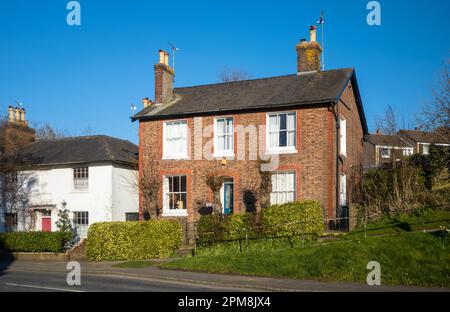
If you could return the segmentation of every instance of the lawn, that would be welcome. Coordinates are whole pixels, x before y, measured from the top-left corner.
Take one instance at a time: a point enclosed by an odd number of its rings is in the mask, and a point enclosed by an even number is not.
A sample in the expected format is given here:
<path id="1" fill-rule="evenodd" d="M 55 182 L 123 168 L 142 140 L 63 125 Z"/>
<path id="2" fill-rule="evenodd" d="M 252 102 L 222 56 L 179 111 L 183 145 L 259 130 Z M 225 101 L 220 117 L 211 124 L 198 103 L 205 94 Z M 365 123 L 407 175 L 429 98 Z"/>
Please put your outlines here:
<path id="1" fill-rule="evenodd" d="M 382 284 L 401 285 L 450 287 L 450 238 L 447 232 L 438 233 L 402 233 L 395 235 L 363 238 L 357 235 L 349 235 L 342 239 L 335 241 L 323 243 L 310 243 L 302 247 L 299 243 L 292 247 L 288 244 L 268 247 L 269 242 L 251 242 L 249 251 L 240 252 L 236 242 L 198 249 L 197 256 L 182 259 L 162 264 L 163 268 L 208 271 L 206 272 L 233 273 L 251 275 L 287 277 L 302 279 L 312 279 L 326 281 L 351 281 L 365 283 L 368 271 L 366 267 L 369 261 L 377 261 L 381 264 Z"/>
<path id="2" fill-rule="evenodd" d="M 407 232 L 435 229 L 439 229 L 441 225 L 448 227 L 450 224 L 450 211 L 431 211 L 419 216 L 398 216 L 389 218 L 385 218 L 377 222 L 368 224 L 366 229 L 367 235 L 393 234 Z M 364 234 L 364 229 L 361 227 L 354 230 L 346 235 L 355 235 Z"/>

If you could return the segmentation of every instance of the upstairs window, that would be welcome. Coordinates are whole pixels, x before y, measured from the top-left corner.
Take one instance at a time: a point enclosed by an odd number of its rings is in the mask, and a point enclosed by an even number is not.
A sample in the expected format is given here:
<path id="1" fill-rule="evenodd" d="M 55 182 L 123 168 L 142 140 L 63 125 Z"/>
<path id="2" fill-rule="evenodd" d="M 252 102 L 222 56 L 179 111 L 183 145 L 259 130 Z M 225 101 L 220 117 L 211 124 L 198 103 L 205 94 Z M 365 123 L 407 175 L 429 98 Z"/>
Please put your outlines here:
<path id="1" fill-rule="evenodd" d="M 215 135 L 214 140 L 214 156 L 234 156 L 234 136 L 233 117 L 227 117 L 225 118 L 216 118 L 214 122 L 214 131 Z"/>
<path id="2" fill-rule="evenodd" d="M 188 141 L 187 126 L 187 121 L 172 121 L 170 122 L 164 122 L 163 131 L 164 138 L 163 149 L 163 158 L 169 159 L 173 159 L 188 158 L 188 150 L 187 145 Z"/>
<path id="3" fill-rule="evenodd" d="M 79 168 L 74 168 L 73 171 L 73 177 L 74 189 L 77 190 L 87 190 L 88 188 L 89 174 L 89 168 L 87 167 L 81 167 Z"/>
<path id="4" fill-rule="evenodd" d="M 429 155 L 430 149 L 430 144 L 425 144 L 421 145 L 423 146 L 423 155 Z"/>
<path id="5" fill-rule="evenodd" d="M 341 118 L 339 122 L 340 129 L 339 134 L 340 132 L 340 147 L 339 145 L 340 153 L 341 155 L 346 156 L 347 154 L 347 133 L 346 120 L 343 118 Z"/>
<path id="6" fill-rule="evenodd" d="M 268 123 L 268 152 L 296 152 L 296 115 L 295 111 L 290 113 L 271 113 L 267 115 Z"/>

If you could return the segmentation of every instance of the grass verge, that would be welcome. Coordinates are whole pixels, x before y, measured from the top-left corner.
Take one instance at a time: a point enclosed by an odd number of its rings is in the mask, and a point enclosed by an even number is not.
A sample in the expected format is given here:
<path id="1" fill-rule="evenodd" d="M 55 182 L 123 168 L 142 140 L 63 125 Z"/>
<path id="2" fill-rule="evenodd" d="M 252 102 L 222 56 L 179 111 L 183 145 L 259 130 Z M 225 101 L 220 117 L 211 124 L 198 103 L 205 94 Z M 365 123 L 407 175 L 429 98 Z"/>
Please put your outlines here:
<path id="1" fill-rule="evenodd" d="M 125 261 L 127 262 L 123 262 L 112 265 L 112 267 L 121 268 L 144 268 L 152 266 L 158 265 L 159 263 L 155 261 Z"/>
<path id="2" fill-rule="evenodd" d="M 445 232 L 438 233 L 404 233 L 393 236 L 360 238 L 356 236 L 323 244 L 307 245 L 302 248 L 298 246 L 271 249 L 267 248 L 258 249 L 258 242 L 253 242 L 253 248 L 247 252 L 240 252 L 236 246 L 228 245 L 217 245 L 211 248 L 201 248 L 197 257 L 190 257 L 162 264 L 164 268 L 195 270 L 222 273 L 235 273 L 251 275 L 287 277 L 302 279 L 312 279 L 326 281 L 349 281 L 365 283 L 368 272 L 366 266 L 369 261 L 377 261 L 381 264 L 382 284 L 391 285 L 424 286 L 450 287 L 450 236 Z"/>

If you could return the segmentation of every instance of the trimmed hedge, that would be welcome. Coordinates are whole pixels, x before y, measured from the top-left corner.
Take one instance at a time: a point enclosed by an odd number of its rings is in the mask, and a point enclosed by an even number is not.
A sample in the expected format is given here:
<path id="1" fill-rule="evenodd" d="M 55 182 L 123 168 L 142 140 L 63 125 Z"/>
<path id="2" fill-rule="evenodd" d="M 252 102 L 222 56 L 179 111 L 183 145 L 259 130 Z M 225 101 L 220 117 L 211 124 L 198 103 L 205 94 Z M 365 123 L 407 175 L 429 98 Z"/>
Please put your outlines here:
<path id="1" fill-rule="evenodd" d="M 89 229 L 88 234 L 86 249 L 87 256 L 89 260 L 97 261 L 110 260 L 136 260 L 156 258 L 165 258 L 169 256 L 180 247 L 182 240 L 182 231 L 181 224 L 174 220 L 150 220 L 137 222 L 136 221 L 120 222 L 104 222 L 92 224 Z"/>
<path id="2" fill-rule="evenodd" d="M 306 201 L 300 201 L 292 202 L 280 205 L 274 205 L 268 208 L 262 210 L 260 222 L 262 227 L 264 236 L 275 237 L 284 237 L 297 236 L 302 234 L 315 236 L 323 234 L 323 216 L 321 206 L 319 202 L 311 200 Z"/>
<path id="3" fill-rule="evenodd" d="M 200 245 L 206 245 L 218 242 L 244 239 L 246 234 L 251 238 L 277 238 L 299 236 L 303 233 L 306 237 L 316 236 L 323 233 L 323 220 L 322 209 L 320 203 L 316 201 L 308 200 L 310 201 L 300 201 L 288 203 L 281 205 L 275 205 L 262 210 L 260 214 L 249 213 L 226 215 L 220 215 L 214 214 L 201 216 L 198 225 L 198 241 Z"/>
<path id="4" fill-rule="evenodd" d="M 72 233 L 68 232 L 9 232 L 9 233 L 0 233 L 0 250 L 11 252 L 52 252 L 56 253 L 65 251 L 65 244 L 72 239 Z"/>

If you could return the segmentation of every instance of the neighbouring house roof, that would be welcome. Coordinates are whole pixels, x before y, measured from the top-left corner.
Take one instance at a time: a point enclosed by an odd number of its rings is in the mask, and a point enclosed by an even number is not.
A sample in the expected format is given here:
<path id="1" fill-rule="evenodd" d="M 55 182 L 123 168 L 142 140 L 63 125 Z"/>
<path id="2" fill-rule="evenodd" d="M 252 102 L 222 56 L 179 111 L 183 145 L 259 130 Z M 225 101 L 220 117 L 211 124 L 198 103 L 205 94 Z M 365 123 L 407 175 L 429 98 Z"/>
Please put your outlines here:
<path id="1" fill-rule="evenodd" d="M 133 115 L 131 120 L 160 119 L 218 113 L 259 110 L 278 108 L 306 106 L 328 104 L 339 99 L 344 89 L 351 79 L 355 91 L 355 95 L 365 133 L 367 133 L 367 128 L 354 70 L 349 68 L 324 71 L 257 79 L 178 88 L 174 88 L 174 99 L 167 103 L 153 104 Z"/>
<path id="2" fill-rule="evenodd" d="M 445 133 L 440 133 L 431 131 L 431 132 L 415 130 L 401 130 L 400 129 L 399 134 L 404 136 L 408 138 L 417 143 L 443 144 L 450 144 L 450 140 L 449 136 L 444 134 Z"/>
<path id="3" fill-rule="evenodd" d="M 104 135 L 96 135 L 92 136 L 88 136 L 72 137 L 54 140 L 42 140 L 36 141 L 30 144 L 25 148 L 24 152 L 31 165 L 52 165 L 100 162 L 111 162 L 126 165 L 137 166 L 138 160 L 138 147 L 129 141 L 116 138 Z"/>
<path id="4" fill-rule="evenodd" d="M 401 148 L 406 147 L 412 147 L 412 146 L 398 136 L 396 135 L 373 134 L 372 134 L 369 134 L 365 136 L 365 140 L 368 142 L 372 143 L 374 145 L 384 146 L 399 147 Z"/>

